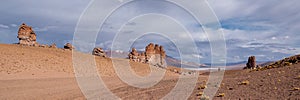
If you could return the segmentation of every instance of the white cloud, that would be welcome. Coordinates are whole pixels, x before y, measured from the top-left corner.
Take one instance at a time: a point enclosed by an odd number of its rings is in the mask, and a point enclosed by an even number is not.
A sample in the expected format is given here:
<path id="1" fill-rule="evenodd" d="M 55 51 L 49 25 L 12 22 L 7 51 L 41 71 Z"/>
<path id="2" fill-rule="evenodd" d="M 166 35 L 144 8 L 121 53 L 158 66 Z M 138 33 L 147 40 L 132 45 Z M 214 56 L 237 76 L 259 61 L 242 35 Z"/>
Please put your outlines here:
<path id="1" fill-rule="evenodd" d="M 283 2 L 279 0 L 217 0 L 208 0 L 219 18 L 224 26 L 225 38 L 229 43 L 227 45 L 229 55 L 231 58 L 235 58 L 235 61 L 244 60 L 243 56 L 253 54 L 258 55 L 265 53 L 265 58 L 278 59 L 286 54 L 290 55 L 300 53 L 300 36 L 298 32 L 300 31 L 300 17 L 299 8 L 300 10 L 299 0 L 291 0 Z M 50 35 L 43 34 L 38 36 L 39 40 L 46 39 L 60 41 L 66 41 L 71 38 L 78 19 L 89 2 L 84 0 L 64 1 L 57 0 L 47 1 L 37 1 L 31 0 L 21 1 L 7 0 L 6 2 L 0 4 L 0 13 L 7 16 L 2 16 L 0 19 L 4 24 L 0 24 L 0 32 L 4 34 L 5 32 L 5 37 L 0 37 L 1 42 L 9 43 L 8 41 L 13 40 L 16 36 L 16 30 L 10 30 L 19 25 L 6 23 L 17 23 L 27 22 L 34 27 L 35 31 L 41 31 L 44 33 L 65 33 L 63 34 L 58 34 L 49 38 Z M 143 20 L 139 23 L 129 24 L 132 26 L 138 26 L 142 24 L 142 27 L 134 28 L 128 31 L 128 34 L 154 26 L 161 26 L 160 30 L 162 30 L 168 34 L 173 33 L 174 37 L 184 44 L 185 48 L 189 49 L 192 45 L 185 40 L 191 39 L 189 35 L 184 31 L 174 28 L 175 23 L 156 24 L 159 19 L 151 18 L 149 19 Z M 179 15 L 177 9 L 167 7 L 163 10 L 168 10 L 168 14 L 172 14 L 184 19 L 182 25 L 185 25 L 189 28 L 194 30 L 195 34 L 191 35 L 194 40 L 200 44 L 197 44 L 202 54 L 201 57 L 209 62 L 210 49 L 206 34 L 202 30 L 200 26 L 193 23 L 184 15 Z M 97 46 L 107 49 L 111 47 L 112 41 L 109 39 L 112 39 L 114 35 L 114 30 L 118 30 L 118 27 L 115 27 L 114 23 L 118 23 L 122 21 L 126 15 L 135 13 L 135 11 L 130 11 L 126 11 L 119 13 L 123 16 L 118 16 L 110 23 L 105 23 L 109 26 L 105 32 L 105 33 L 98 37 L 102 38 Z M 105 9 L 108 5 L 99 7 L 99 9 Z M 11 36 L 11 40 L 4 39 Z M 199 58 L 201 55 L 193 55 Z M 146 39 L 154 39 L 149 37 Z M 147 6 L 142 7 L 147 9 Z M 167 41 L 162 39 L 161 41 Z M 273 53 L 267 53 L 269 52 L 275 52 Z"/>
<path id="2" fill-rule="evenodd" d="M 19 25 L 14 24 L 10 24 L 11 27 L 17 27 Z"/>
<path id="3" fill-rule="evenodd" d="M 288 39 L 289 39 L 289 36 L 286 36 L 283 38 Z"/>
<path id="4" fill-rule="evenodd" d="M 42 28 L 36 27 L 33 29 L 38 32 L 43 32 L 48 31 L 52 29 L 56 29 L 58 27 L 56 26 L 46 26 L 44 27 L 40 27 Z"/>
<path id="5" fill-rule="evenodd" d="M 203 58 L 204 57 L 198 54 L 192 54 L 193 57 L 199 58 Z"/>
<path id="6" fill-rule="evenodd" d="M 1 24 L 0 23 L 0 28 L 3 28 L 8 29 L 9 27 L 9 26 Z"/>

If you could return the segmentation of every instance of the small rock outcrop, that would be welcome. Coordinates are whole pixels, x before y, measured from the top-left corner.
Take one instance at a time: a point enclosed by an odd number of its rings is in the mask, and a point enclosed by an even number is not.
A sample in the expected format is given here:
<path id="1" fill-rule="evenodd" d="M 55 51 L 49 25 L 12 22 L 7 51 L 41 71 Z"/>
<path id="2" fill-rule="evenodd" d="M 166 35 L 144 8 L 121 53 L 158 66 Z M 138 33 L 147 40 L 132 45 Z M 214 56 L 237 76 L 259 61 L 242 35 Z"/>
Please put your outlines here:
<path id="1" fill-rule="evenodd" d="M 300 55 L 296 55 L 294 56 L 288 57 L 278 61 L 274 62 L 271 63 L 263 66 L 260 70 L 264 70 L 269 69 L 282 67 L 289 66 L 300 63 Z"/>
<path id="2" fill-rule="evenodd" d="M 246 65 L 246 69 L 251 69 L 256 68 L 256 60 L 255 56 L 250 56 L 248 59 L 248 61 Z"/>
<path id="3" fill-rule="evenodd" d="M 56 44 L 54 42 L 51 46 L 50 44 L 50 48 L 57 48 Z"/>
<path id="4" fill-rule="evenodd" d="M 21 24 L 18 31 L 18 35 L 17 37 L 19 40 L 19 44 L 23 45 L 32 46 L 38 46 L 38 44 L 36 40 L 36 35 L 31 26 L 27 26 L 24 22 L 22 25 Z"/>
<path id="5" fill-rule="evenodd" d="M 161 67 L 164 66 L 165 62 L 166 54 L 164 50 L 163 46 L 161 46 L 157 44 L 149 43 L 151 44 L 148 44 L 145 48 L 145 52 L 139 53 L 138 52 L 135 48 L 132 48 L 131 52 L 128 55 L 128 59 L 129 57 L 130 61 L 145 63 L 149 63 L 153 65 L 156 65 Z"/>
<path id="6" fill-rule="evenodd" d="M 71 50 L 76 49 L 69 43 L 67 43 L 64 45 L 64 49 L 68 49 Z"/>
<path id="7" fill-rule="evenodd" d="M 49 48 L 51 46 L 43 44 L 42 44 L 38 46 L 44 48 Z"/>
<path id="8" fill-rule="evenodd" d="M 96 56 L 107 57 L 105 51 L 101 48 L 94 48 L 92 54 Z"/>

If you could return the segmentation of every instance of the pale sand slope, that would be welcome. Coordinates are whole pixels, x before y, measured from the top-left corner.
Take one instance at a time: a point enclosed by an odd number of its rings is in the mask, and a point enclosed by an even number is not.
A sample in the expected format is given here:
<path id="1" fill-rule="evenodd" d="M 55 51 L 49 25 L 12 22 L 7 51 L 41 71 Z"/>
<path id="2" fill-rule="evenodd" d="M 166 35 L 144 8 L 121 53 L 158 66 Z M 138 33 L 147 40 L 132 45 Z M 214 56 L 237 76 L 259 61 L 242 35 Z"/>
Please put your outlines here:
<path id="1" fill-rule="evenodd" d="M 80 90 L 76 80 L 74 77 L 74 70 L 72 64 L 72 52 L 68 50 L 34 47 L 25 47 L 17 45 L 12 45 L 0 44 L 0 99 L 60 99 L 85 99 L 84 95 Z M 112 66 L 112 60 L 107 58 L 95 57 L 95 59 L 98 71 L 101 77 L 107 86 L 114 94 L 122 99 L 157 99 L 161 98 L 167 94 L 173 89 L 177 82 L 178 78 L 178 74 L 168 71 L 175 68 L 169 66 L 167 70 L 164 79 L 154 86 L 150 88 L 145 88 L 143 89 L 130 86 L 120 80 L 117 76 Z M 148 65 L 144 64 L 131 62 L 131 67 L 136 73 L 141 76 L 145 76 L 150 73 L 150 69 Z M 88 54 L 78 53 L 81 59 L 85 59 L 85 57 L 91 58 L 92 56 Z M 205 76 L 202 76 L 198 79 L 201 80 L 208 78 Z M 190 99 L 195 99 L 194 92 Z M 190 79 L 186 79 L 187 81 Z"/>

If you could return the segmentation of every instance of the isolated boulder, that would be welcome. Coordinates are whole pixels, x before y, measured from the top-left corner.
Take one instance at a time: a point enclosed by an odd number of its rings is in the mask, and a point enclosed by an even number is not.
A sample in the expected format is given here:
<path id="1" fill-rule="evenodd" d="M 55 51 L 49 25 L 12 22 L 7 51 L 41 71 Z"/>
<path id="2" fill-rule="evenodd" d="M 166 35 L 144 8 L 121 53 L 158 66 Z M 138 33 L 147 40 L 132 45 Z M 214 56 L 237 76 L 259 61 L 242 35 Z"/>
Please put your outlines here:
<path id="1" fill-rule="evenodd" d="M 256 60 L 255 56 L 250 56 L 248 59 L 248 61 L 246 65 L 247 70 L 248 69 L 252 69 L 256 67 Z"/>
<path id="2" fill-rule="evenodd" d="M 67 43 L 64 45 L 64 49 L 68 49 L 71 50 L 76 49 L 69 43 Z"/>
<path id="3" fill-rule="evenodd" d="M 36 40 L 36 35 L 32 28 L 33 27 L 28 26 L 24 23 L 21 25 L 20 26 L 18 31 L 18 35 L 17 37 L 19 40 L 19 44 L 23 45 L 32 46 L 38 46 L 38 44 Z"/>
<path id="4" fill-rule="evenodd" d="M 105 51 L 101 48 L 94 48 L 92 54 L 96 56 L 107 57 Z"/>

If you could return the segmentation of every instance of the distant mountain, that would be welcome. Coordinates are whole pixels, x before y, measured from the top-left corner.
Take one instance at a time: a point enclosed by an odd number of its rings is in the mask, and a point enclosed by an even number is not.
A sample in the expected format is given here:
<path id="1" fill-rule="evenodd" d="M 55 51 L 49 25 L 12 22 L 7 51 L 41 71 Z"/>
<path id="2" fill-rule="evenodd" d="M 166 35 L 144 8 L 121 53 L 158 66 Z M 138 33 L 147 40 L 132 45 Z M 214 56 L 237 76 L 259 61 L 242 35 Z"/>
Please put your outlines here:
<path id="1" fill-rule="evenodd" d="M 265 62 L 258 64 L 260 66 L 264 66 L 269 65 L 275 62 L 276 61 L 269 61 Z"/>
<path id="2" fill-rule="evenodd" d="M 247 61 L 239 61 L 241 62 L 236 62 L 226 63 L 226 70 L 238 70 L 243 69 L 246 65 Z M 266 65 L 270 63 L 272 63 L 272 61 L 256 61 L 256 64 L 260 66 L 262 66 Z M 216 67 L 214 68 L 219 67 L 223 65 L 220 64 L 214 64 L 216 65 L 211 67 L 213 68 Z M 210 68 L 212 64 L 210 63 L 205 63 L 205 65 L 206 65 Z"/>
<path id="3" fill-rule="evenodd" d="M 188 62 L 182 61 L 181 63 L 181 60 L 179 60 L 170 56 L 167 56 L 166 59 L 167 64 L 171 66 L 179 67 L 183 66 L 181 67 L 188 68 L 196 68 L 205 67 L 208 65 L 196 63 L 192 62 Z"/>
<path id="4" fill-rule="evenodd" d="M 130 52 L 127 52 L 119 50 L 113 50 L 115 51 L 108 50 L 107 52 L 106 50 L 106 54 L 108 57 L 112 57 L 113 55 L 113 57 L 122 58 L 127 58 L 129 53 Z"/>
<path id="5" fill-rule="evenodd" d="M 231 66 L 240 65 L 244 65 L 245 66 L 247 62 L 248 61 L 239 61 L 241 62 L 236 62 L 226 63 L 226 66 Z M 260 65 L 263 64 L 271 62 L 274 62 L 272 61 L 256 61 L 256 64 Z M 211 66 L 213 64 L 209 63 L 205 63 L 205 65 Z M 214 64 L 217 65 L 221 65 L 219 64 Z"/>
<path id="6" fill-rule="evenodd" d="M 180 68 L 181 66 L 185 68 L 194 68 L 205 67 L 208 65 L 195 63 L 194 62 L 190 62 L 182 61 L 172 57 L 167 55 L 165 61 L 166 59 L 167 65 L 171 66 L 178 67 Z M 129 53 L 130 52 L 125 52 L 120 50 L 116 50 L 114 51 L 106 51 L 107 56 L 111 57 L 113 56 L 119 58 L 127 58 Z"/>
<path id="7" fill-rule="evenodd" d="M 246 61 L 239 61 L 241 62 L 236 62 L 226 63 L 226 66 L 231 66 L 235 65 L 246 64 L 248 62 Z M 211 63 L 205 63 L 206 65 L 211 66 L 213 64 Z M 218 66 L 222 64 L 214 64 Z"/>
<path id="8" fill-rule="evenodd" d="M 182 61 L 181 63 L 181 60 L 177 59 L 167 55 L 166 58 L 167 65 L 176 67 L 181 68 L 179 67 L 188 68 L 211 68 L 211 63 L 205 63 L 203 64 L 191 62 Z M 241 62 L 236 62 L 226 63 L 226 69 L 228 70 L 237 69 L 241 69 L 246 66 L 247 61 L 239 61 Z M 127 58 L 129 53 L 130 52 L 127 52 L 119 50 L 114 50 L 116 51 L 106 51 L 107 56 L 111 57 L 112 53 L 114 57 L 121 58 Z M 255 63 L 260 66 L 264 66 L 274 62 L 275 61 L 258 61 Z M 217 67 L 222 65 L 220 64 L 214 64 L 217 66 L 212 66 L 213 67 Z"/>

